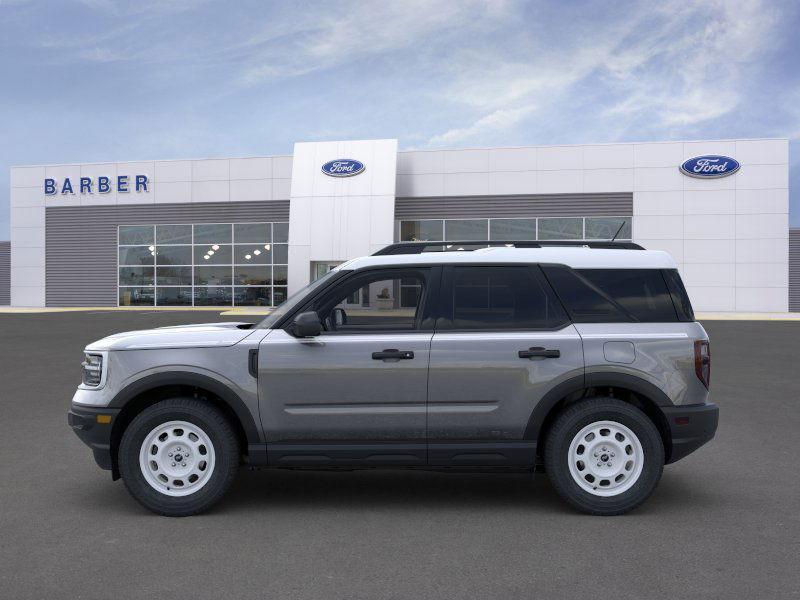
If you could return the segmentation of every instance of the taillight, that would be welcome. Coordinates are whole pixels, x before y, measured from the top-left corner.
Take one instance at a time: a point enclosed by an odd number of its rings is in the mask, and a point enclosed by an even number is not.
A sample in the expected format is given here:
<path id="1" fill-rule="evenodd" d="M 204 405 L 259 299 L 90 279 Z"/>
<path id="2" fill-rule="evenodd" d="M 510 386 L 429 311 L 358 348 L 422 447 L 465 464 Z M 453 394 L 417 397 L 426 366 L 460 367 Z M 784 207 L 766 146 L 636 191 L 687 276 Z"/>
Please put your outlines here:
<path id="1" fill-rule="evenodd" d="M 698 378 L 704 385 L 707 388 L 709 388 L 710 382 L 710 375 L 711 363 L 709 342 L 706 340 L 695 340 L 694 345 L 695 371 Z"/>

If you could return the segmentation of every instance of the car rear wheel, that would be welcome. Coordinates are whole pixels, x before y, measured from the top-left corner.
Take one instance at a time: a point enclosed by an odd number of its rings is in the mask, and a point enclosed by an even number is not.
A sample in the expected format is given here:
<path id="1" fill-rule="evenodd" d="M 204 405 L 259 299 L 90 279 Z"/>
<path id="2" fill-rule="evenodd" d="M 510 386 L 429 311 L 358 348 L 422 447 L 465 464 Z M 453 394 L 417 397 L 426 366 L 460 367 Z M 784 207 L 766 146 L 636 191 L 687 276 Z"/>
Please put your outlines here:
<path id="1" fill-rule="evenodd" d="M 581 401 L 566 408 L 557 416 L 547 435 L 545 446 L 545 464 L 550 479 L 559 494 L 574 507 L 586 513 L 601 515 L 613 515 L 628 512 L 646 500 L 658 484 L 664 466 L 664 448 L 660 434 L 650 419 L 636 407 L 616 399 L 608 398 L 595 398 Z"/>
<path id="2" fill-rule="evenodd" d="M 186 516 L 202 512 L 220 500 L 231 484 L 238 470 L 240 455 L 236 435 L 226 417 L 216 408 L 204 402 L 189 398 L 173 398 L 156 403 L 135 417 L 124 432 L 119 448 L 118 459 L 119 469 L 127 489 L 138 502 L 155 513 L 170 516 Z"/>

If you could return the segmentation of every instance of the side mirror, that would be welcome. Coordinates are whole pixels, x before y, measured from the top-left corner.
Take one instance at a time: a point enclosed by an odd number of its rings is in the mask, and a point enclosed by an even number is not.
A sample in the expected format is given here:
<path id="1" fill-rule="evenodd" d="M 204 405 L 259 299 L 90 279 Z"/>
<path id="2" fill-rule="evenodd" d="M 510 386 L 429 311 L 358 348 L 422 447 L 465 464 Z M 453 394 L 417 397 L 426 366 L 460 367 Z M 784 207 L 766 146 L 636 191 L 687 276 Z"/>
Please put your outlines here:
<path id="1" fill-rule="evenodd" d="M 310 311 L 299 314 L 295 319 L 293 323 L 293 335 L 298 338 L 313 337 L 319 335 L 322 331 L 322 327 L 317 313 L 313 311 Z"/>

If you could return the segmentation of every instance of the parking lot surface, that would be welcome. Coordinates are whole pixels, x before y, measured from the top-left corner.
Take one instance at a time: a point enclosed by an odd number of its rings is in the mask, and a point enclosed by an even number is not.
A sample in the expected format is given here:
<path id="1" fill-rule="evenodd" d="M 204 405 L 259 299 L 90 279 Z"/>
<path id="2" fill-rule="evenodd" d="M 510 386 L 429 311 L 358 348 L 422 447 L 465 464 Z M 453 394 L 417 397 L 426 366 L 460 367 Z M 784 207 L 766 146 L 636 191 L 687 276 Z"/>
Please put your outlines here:
<path id="1" fill-rule="evenodd" d="M 797 469 L 800 441 L 800 322 L 705 322 L 712 341 L 712 396 L 721 409 L 717 439 L 682 461 L 667 467 L 656 493 L 638 510 L 622 517 L 602 518 L 578 515 L 559 500 L 544 475 L 445 474 L 404 471 L 307 472 L 243 470 L 229 495 L 208 514 L 182 519 L 158 517 L 143 510 L 109 474 L 96 468 L 90 452 L 66 426 L 66 410 L 80 375 L 81 350 L 86 343 L 110 333 L 163 325 L 221 320 L 216 313 L 94 312 L 0 316 L 0 598 L 349 598 L 503 598 L 796 598 L 800 593 L 800 479 Z M 223 317 L 227 320 L 259 320 L 255 317 Z"/>

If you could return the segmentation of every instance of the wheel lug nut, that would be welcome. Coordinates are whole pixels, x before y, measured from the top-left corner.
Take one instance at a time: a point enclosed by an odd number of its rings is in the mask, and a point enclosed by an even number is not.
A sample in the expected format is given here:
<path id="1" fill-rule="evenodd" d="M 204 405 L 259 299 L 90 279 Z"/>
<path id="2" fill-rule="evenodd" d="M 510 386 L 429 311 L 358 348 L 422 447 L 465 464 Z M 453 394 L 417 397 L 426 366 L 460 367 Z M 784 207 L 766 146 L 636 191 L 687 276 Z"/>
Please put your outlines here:
<path id="1" fill-rule="evenodd" d="M 182 463 L 181 466 L 184 467 L 186 466 L 186 463 Z"/>
<path id="2" fill-rule="evenodd" d="M 177 463 L 173 462 L 172 461 L 171 466 L 175 467 L 173 466 L 176 466 L 176 464 Z"/>

